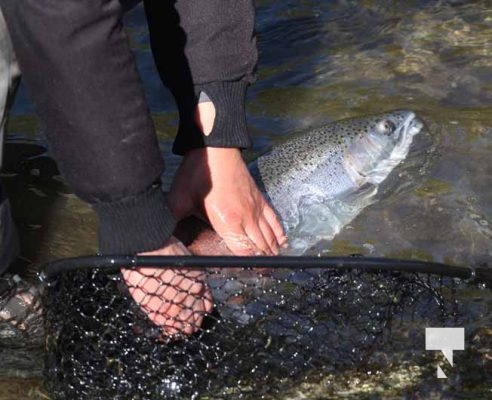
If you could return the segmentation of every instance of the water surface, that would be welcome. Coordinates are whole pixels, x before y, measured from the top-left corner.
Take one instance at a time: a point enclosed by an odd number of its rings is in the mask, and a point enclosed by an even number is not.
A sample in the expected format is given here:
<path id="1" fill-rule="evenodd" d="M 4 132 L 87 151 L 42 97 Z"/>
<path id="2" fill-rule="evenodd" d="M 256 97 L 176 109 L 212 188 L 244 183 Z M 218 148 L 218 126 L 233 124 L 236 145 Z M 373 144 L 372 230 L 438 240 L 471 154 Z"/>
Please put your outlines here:
<path id="1" fill-rule="evenodd" d="M 249 92 L 247 106 L 249 127 L 255 136 L 255 147 L 245 155 L 252 158 L 299 131 L 338 119 L 399 108 L 412 109 L 426 122 L 426 128 L 407 161 L 396 170 L 382 189 L 378 202 L 366 209 L 330 243 L 322 243 L 316 250 L 324 254 L 360 254 L 405 257 L 439 261 L 459 265 L 490 264 L 492 259 L 492 165 L 490 158 L 492 147 L 492 4 L 487 1 L 296 1 L 265 1 L 257 1 L 257 27 L 260 55 L 258 80 Z M 46 153 L 46 142 L 25 90 L 21 87 L 8 128 L 7 161 L 3 177 L 10 194 L 23 245 L 23 256 L 37 262 L 95 252 L 96 219 L 91 210 L 73 195 L 56 173 L 56 168 Z M 177 115 L 171 96 L 161 85 L 153 64 L 143 10 L 138 7 L 126 16 L 126 23 L 168 168 L 164 174 L 164 181 L 169 184 L 180 158 L 170 155 L 170 148 L 177 125 Z M 363 375 L 355 378 L 329 377 L 333 380 L 358 380 L 375 389 L 371 392 L 393 397 L 391 389 L 381 390 L 381 382 Z M 479 383 L 459 387 L 462 392 L 456 395 L 474 398 L 474 390 L 484 390 Z M 441 396 L 444 383 L 433 382 L 429 393 Z M 415 370 L 399 380 L 403 388 L 397 395 L 404 395 L 405 379 L 410 382 Z M 491 303 L 490 291 L 484 290 L 477 296 Z M 485 350 L 483 362 L 490 366 L 490 348 Z M 353 384 L 348 393 L 354 396 L 359 385 Z M 396 377 L 387 375 L 385 388 Z M 490 321 L 484 321 L 483 328 L 490 328 Z"/>

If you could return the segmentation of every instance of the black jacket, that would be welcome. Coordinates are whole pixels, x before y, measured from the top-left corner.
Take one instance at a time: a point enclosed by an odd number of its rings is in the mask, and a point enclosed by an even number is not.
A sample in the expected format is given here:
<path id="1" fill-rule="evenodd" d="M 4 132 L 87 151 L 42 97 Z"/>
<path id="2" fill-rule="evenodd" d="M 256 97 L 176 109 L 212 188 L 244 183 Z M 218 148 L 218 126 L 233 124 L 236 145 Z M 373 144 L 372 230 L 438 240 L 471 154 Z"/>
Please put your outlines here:
<path id="1" fill-rule="evenodd" d="M 160 184 L 160 175 L 164 167 L 154 129 L 125 32 L 122 27 L 122 8 L 119 0 L 0 0 L 27 88 L 44 123 L 51 150 L 65 178 L 76 194 L 93 206 L 100 219 L 99 240 L 101 253 L 131 254 L 161 247 L 174 230 L 175 222 L 165 204 Z M 151 36 L 151 45 L 160 75 L 175 97 L 180 117 L 180 124 L 174 147 L 176 153 L 183 154 L 191 148 L 207 146 L 224 147 L 246 147 L 251 145 L 245 122 L 244 99 L 247 85 L 252 82 L 257 58 L 254 30 L 254 8 L 251 0 L 144 0 Z M 198 94 L 203 91 L 210 97 L 218 111 L 211 136 L 203 136 L 193 120 Z"/>

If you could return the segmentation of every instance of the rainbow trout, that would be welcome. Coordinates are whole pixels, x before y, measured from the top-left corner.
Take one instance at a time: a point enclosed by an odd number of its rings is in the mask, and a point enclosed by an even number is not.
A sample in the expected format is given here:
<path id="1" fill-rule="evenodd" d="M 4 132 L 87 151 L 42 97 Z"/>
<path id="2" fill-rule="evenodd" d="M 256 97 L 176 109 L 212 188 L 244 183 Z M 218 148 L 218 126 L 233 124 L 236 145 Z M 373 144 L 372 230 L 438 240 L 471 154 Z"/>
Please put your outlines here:
<path id="1" fill-rule="evenodd" d="M 379 115 L 342 120 L 311 131 L 290 140 L 257 159 L 251 167 L 252 174 L 279 216 L 289 237 L 289 248 L 285 254 L 300 255 L 321 240 L 330 240 L 365 207 L 373 202 L 379 185 L 407 155 L 414 136 L 419 133 L 423 125 L 411 111 L 395 111 Z"/>

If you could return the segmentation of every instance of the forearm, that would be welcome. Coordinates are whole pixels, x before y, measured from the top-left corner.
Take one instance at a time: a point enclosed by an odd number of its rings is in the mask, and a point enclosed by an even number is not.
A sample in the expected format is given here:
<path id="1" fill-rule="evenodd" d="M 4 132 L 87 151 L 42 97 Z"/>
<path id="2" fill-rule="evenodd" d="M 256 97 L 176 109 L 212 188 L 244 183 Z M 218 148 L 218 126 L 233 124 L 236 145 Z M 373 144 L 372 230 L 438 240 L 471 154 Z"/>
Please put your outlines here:
<path id="1" fill-rule="evenodd" d="M 175 97 L 180 113 L 180 125 L 174 148 L 175 153 L 183 154 L 190 149 L 207 146 L 218 147 L 249 147 L 251 143 L 246 127 L 244 101 L 247 86 L 253 81 L 257 58 L 256 40 L 254 34 L 254 8 L 251 0 L 232 1 L 224 0 L 199 1 L 179 0 L 175 2 L 163 2 L 159 0 L 144 0 L 150 29 L 152 49 L 160 75 Z M 205 92 L 210 98 L 216 109 L 216 118 L 212 132 L 208 136 L 204 136 L 194 120 L 197 101 L 200 92 Z"/>
<path id="2" fill-rule="evenodd" d="M 118 1 L 88 0 L 3 0 L 2 7 L 29 92 L 44 123 L 51 150 L 65 178 L 76 194 L 93 205 L 100 217 L 100 239 L 101 251 L 107 253 L 132 253 L 161 247 L 174 228 L 174 222 L 167 209 L 158 184 L 163 165 L 152 123 L 141 87 L 132 54 L 120 22 L 120 6 Z"/>

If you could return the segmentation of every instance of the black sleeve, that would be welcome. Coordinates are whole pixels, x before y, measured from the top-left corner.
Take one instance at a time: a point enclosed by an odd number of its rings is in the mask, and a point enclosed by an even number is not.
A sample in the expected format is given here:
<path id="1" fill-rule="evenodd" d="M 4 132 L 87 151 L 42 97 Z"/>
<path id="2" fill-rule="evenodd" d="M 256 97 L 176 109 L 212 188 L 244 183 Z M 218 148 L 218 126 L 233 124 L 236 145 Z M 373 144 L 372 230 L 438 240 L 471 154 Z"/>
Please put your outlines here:
<path id="1" fill-rule="evenodd" d="M 174 229 L 175 222 L 164 202 L 164 196 L 160 188 L 160 175 L 164 167 L 153 126 L 127 39 L 121 24 L 121 8 L 118 0 L 2 0 L 1 4 L 28 90 L 45 125 L 50 148 L 65 178 L 76 194 L 93 205 L 100 218 L 100 250 L 104 253 L 130 254 L 161 247 Z"/>
<path id="2" fill-rule="evenodd" d="M 247 148 L 251 145 L 251 139 L 247 131 L 244 104 L 247 86 L 254 80 L 257 57 L 256 38 L 254 32 L 255 12 L 252 0 L 179 0 L 175 1 L 145 0 L 145 5 L 151 38 L 151 45 L 158 70 L 163 81 L 173 93 L 179 110 L 180 124 L 173 151 L 178 154 L 184 154 L 187 150 L 206 146 Z M 195 109 L 200 92 L 205 92 L 212 101 L 216 109 L 216 117 L 213 130 L 209 136 L 204 136 L 194 121 Z"/>

